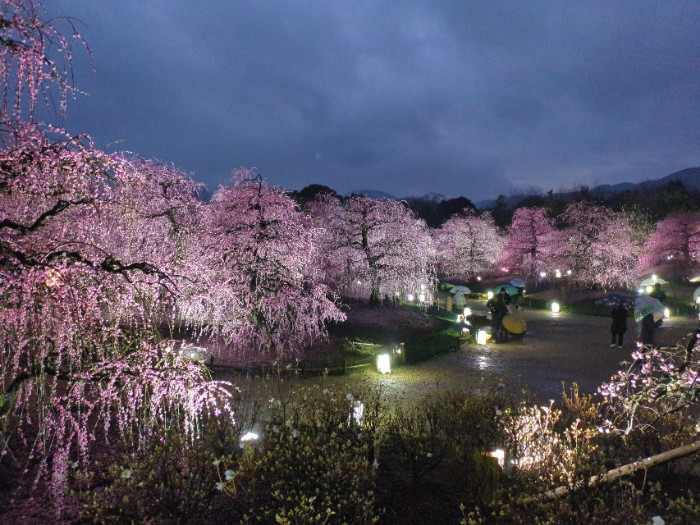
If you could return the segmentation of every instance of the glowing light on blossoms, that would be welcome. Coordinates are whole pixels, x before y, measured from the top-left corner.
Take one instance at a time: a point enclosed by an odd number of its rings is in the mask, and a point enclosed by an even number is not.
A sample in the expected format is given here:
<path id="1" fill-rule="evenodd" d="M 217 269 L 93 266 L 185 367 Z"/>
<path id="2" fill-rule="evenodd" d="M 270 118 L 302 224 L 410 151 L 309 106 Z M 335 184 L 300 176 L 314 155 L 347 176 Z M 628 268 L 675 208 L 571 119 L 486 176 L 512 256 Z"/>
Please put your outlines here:
<path id="1" fill-rule="evenodd" d="M 494 458 L 497 459 L 498 464 L 501 468 L 505 467 L 505 451 L 502 449 L 495 449 L 495 450 L 489 453 L 489 456 Z"/>
<path id="2" fill-rule="evenodd" d="M 242 443 L 246 443 L 256 441 L 258 440 L 260 436 L 255 432 L 253 431 L 249 431 L 247 432 L 241 436 L 240 440 Z"/>
<path id="3" fill-rule="evenodd" d="M 541 271 L 539 274 L 539 275 L 541 278 L 545 278 L 547 275 L 548 274 L 544 271 Z"/>
<path id="4" fill-rule="evenodd" d="M 62 284 L 61 275 L 59 271 L 54 269 L 52 269 L 47 272 L 46 277 L 44 283 L 47 287 L 52 288 L 58 287 Z"/>
<path id="5" fill-rule="evenodd" d="M 353 399 L 351 394 L 348 394 L 348 397 L 352 404 L 349 415 L 348 420 L 349 423 L 354 423 L 360 425 L 362 425 L 364 421 L 364 404 L 360 401 Z"/>

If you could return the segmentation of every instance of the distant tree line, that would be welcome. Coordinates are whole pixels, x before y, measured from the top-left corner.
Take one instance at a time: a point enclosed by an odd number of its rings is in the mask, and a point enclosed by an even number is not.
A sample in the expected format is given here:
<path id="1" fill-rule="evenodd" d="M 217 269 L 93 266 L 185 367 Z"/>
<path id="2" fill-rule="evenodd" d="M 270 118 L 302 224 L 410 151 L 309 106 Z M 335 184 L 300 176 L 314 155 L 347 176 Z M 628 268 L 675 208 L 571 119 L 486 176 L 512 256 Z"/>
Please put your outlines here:
<path id="1" fill-rule="evenodd" d="M 507 197 L 501 193 L 495 200 L 493 205 L 479 209 L 470 199 L 464 196 L 449 198 L 439 194 L 431 193 L 424 196 L 406 198 L 405 202 L 417 217 L 424 220 L 429 227 L 434 228 L 439 227 L 455 214 L 465 209 L 471 209 L 478 215 L 488 211 L 497 227 L 506 228 L 511 222 L 516 209 L 537 207 L 547 209 L 552 217 L 557 217 L 563 213 L 569 203 L 576 202 L 590 202 L 621 212 L 634 212 L 648 217 L 653 221 L 657 221 L 674 212 L 692 212 L 700 210 L 700 190 L 688 188 L 680 181 L 671 181 L 655 188 L 637 187 L 629 190 L 608 194 L 594 191 L 586 186 L 580 186 L 577 190 L 563 193 L 554 193 L 552 189 L 545 193 L 528 193 Z M 340 197 L 336 191 L 326 185 L 312 184 L 298 191 L 292 191 L 291 195 L 301 207 L 320 193 L 325 193 Z"/>

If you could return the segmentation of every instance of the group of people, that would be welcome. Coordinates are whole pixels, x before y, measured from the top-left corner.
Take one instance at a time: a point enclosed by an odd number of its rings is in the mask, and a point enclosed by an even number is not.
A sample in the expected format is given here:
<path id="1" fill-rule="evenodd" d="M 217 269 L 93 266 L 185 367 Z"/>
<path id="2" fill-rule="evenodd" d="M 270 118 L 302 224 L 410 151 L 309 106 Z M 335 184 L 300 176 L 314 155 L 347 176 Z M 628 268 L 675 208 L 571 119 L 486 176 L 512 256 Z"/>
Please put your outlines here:
<path id="1" fill-rule="evenodd" d="M 487 301 L 487 306 L 490 310 L 492 323 L 492 333 L 497 343 L 507 339 L 507 332 L 503 325 L 503 319 L 509 312 L 509 308 L 520 309 L 518 302 L 519 296 L 511 297 L 503 286 L 496 295 Z M 629 312 L 624 303 L 620 301 L 614 305 L 610 315 L 612 319 L 611 328 L 612 339 L 610 347 L 623 347 L 624 336 L 627 330 L 627 321 Z M 653 346 L 655 331 L 659 324 L 655 319 L 652 312 L 641 318 L 638 331 L 638 341 L 645 346 Z M 665 294 L 657 283 L 650 296 L 658 299 L 663 302 Z"/>
<path id="2" fill-rule="evenodd" d="M 611 311 L 612 322 L 611 327 L 612 340 L 610 346 L 622 348 L 624 335 L 627 329 L 627 322 L 628 312 L 623 302 L 616 303 Z M 655 319 L 653 313 L 649 313 L 641 318 L 638 333 L 638 339 L 641 344 L 645 346 L 653 346 L 655 330 L 659 326 L 660 322 Z M 654 290 L 648 295 L 662 302 L 666 299 L 666 293 L 661 289 L 660 284 L 656 283 Z"/>
<path id="3" fill-rule="evenodd" d="M 627 323 L 628 311 L 622 303 L 617 303 L 611 311 L 612 322 L 611 327 L 612 340 L 610 346 L 612 347 L 617 346 L 622 349 L 624 335 L 627 330 Z M 646 346 L 654 346 L 654 335 L 657 325 L 652 313 L 650 313 L 641 318 L 638 333 L 638 339 L 640 343 Z"/>

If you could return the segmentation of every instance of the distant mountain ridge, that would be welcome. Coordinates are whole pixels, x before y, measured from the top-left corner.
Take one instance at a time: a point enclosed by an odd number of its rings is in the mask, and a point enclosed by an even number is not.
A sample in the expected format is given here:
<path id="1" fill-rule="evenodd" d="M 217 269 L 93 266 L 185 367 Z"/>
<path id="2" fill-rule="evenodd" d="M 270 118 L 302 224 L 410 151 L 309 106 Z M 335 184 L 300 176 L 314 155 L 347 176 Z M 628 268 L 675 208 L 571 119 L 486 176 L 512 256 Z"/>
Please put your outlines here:
<path id="1" fill-rule="evenodd" d="M 630 183 L 621 183 L 613 185 L 604 184 L 595 187 L 590 191 L 601 194 L 614 194 L 635 189 L 651 189 L 662 186 L 670 182 L 682 182 L 687 189 L 691 189 L 700 190 L 700 167 L 695 167 L 682 170 L 671 174 L 657 180 L 647 180 L 636 184 Z"/>
<path id="2" fill-rule="evenodd" d="M 700 191 L 700 167 L 694 167 L 681 170 L 668 175 L 660 179 L 652 180 L 647 180 L 637 183 L 633 183 L 625 182 L 611 185 L 607 184 L 599 185 L 594 187 L 589 190 L 592 195 L 605 198 L 615 194 L 639 189 L 650 190 L 660 187 L 670 182 L 681 182 L 688 189 L 692 189 Z M 350 194 L 363 196 L 377 199 L 410 200 L 418 197 L 407 197 L 399 198 L 382 191 L 367 189 L 354 191 Z M 480 200 L 474 203 L 476 207 L 480 209 L 493 207 L 496 199 Z M 506 201 L 516 201 L 530 195 L 523 194 L 510 197 Z M 564 197 L 575 192 L 560 192 L 552 194 L 556 196 Z M 436 197 L 432 194 L 431 199 Z"/>
<path id="3" fill-rule="evenodd" d="M 599 185 L 589 189 L 590 194 L 602 198 L 606 198 L 619 193 L 627 191 L 640 190 L 650 191 L 665 185 L 671 182 L 681 182 L 686 188 L 700 191 L 700 167 L 694 167 L 678 171 L 656 180 L 647 180 L 636 183 L 625 182 L 611 185 L 607 184 Z M 488 208 L 494 205 L 495 199 L 483 200 L 476 203 L 477 208 Z M 576 192 L 561 192 L 552 194 L 555 196 L 565 197 Z M 521 199 L 528 195 L 512 196 L 508 201 Z"/>

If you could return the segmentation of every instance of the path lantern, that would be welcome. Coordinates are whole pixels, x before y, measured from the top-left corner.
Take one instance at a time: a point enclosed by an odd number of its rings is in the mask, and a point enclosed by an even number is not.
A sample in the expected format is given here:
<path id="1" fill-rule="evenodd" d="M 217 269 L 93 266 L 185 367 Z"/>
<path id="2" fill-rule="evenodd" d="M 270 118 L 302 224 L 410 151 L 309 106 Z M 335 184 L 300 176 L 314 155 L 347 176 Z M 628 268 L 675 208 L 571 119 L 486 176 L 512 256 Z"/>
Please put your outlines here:
<path id="1" fill-rule="evenodd" d="M 377 370 L 382 374 L 389 374 L 391 371 L 391 360 L 389 354 L 377 354 Z"/>

